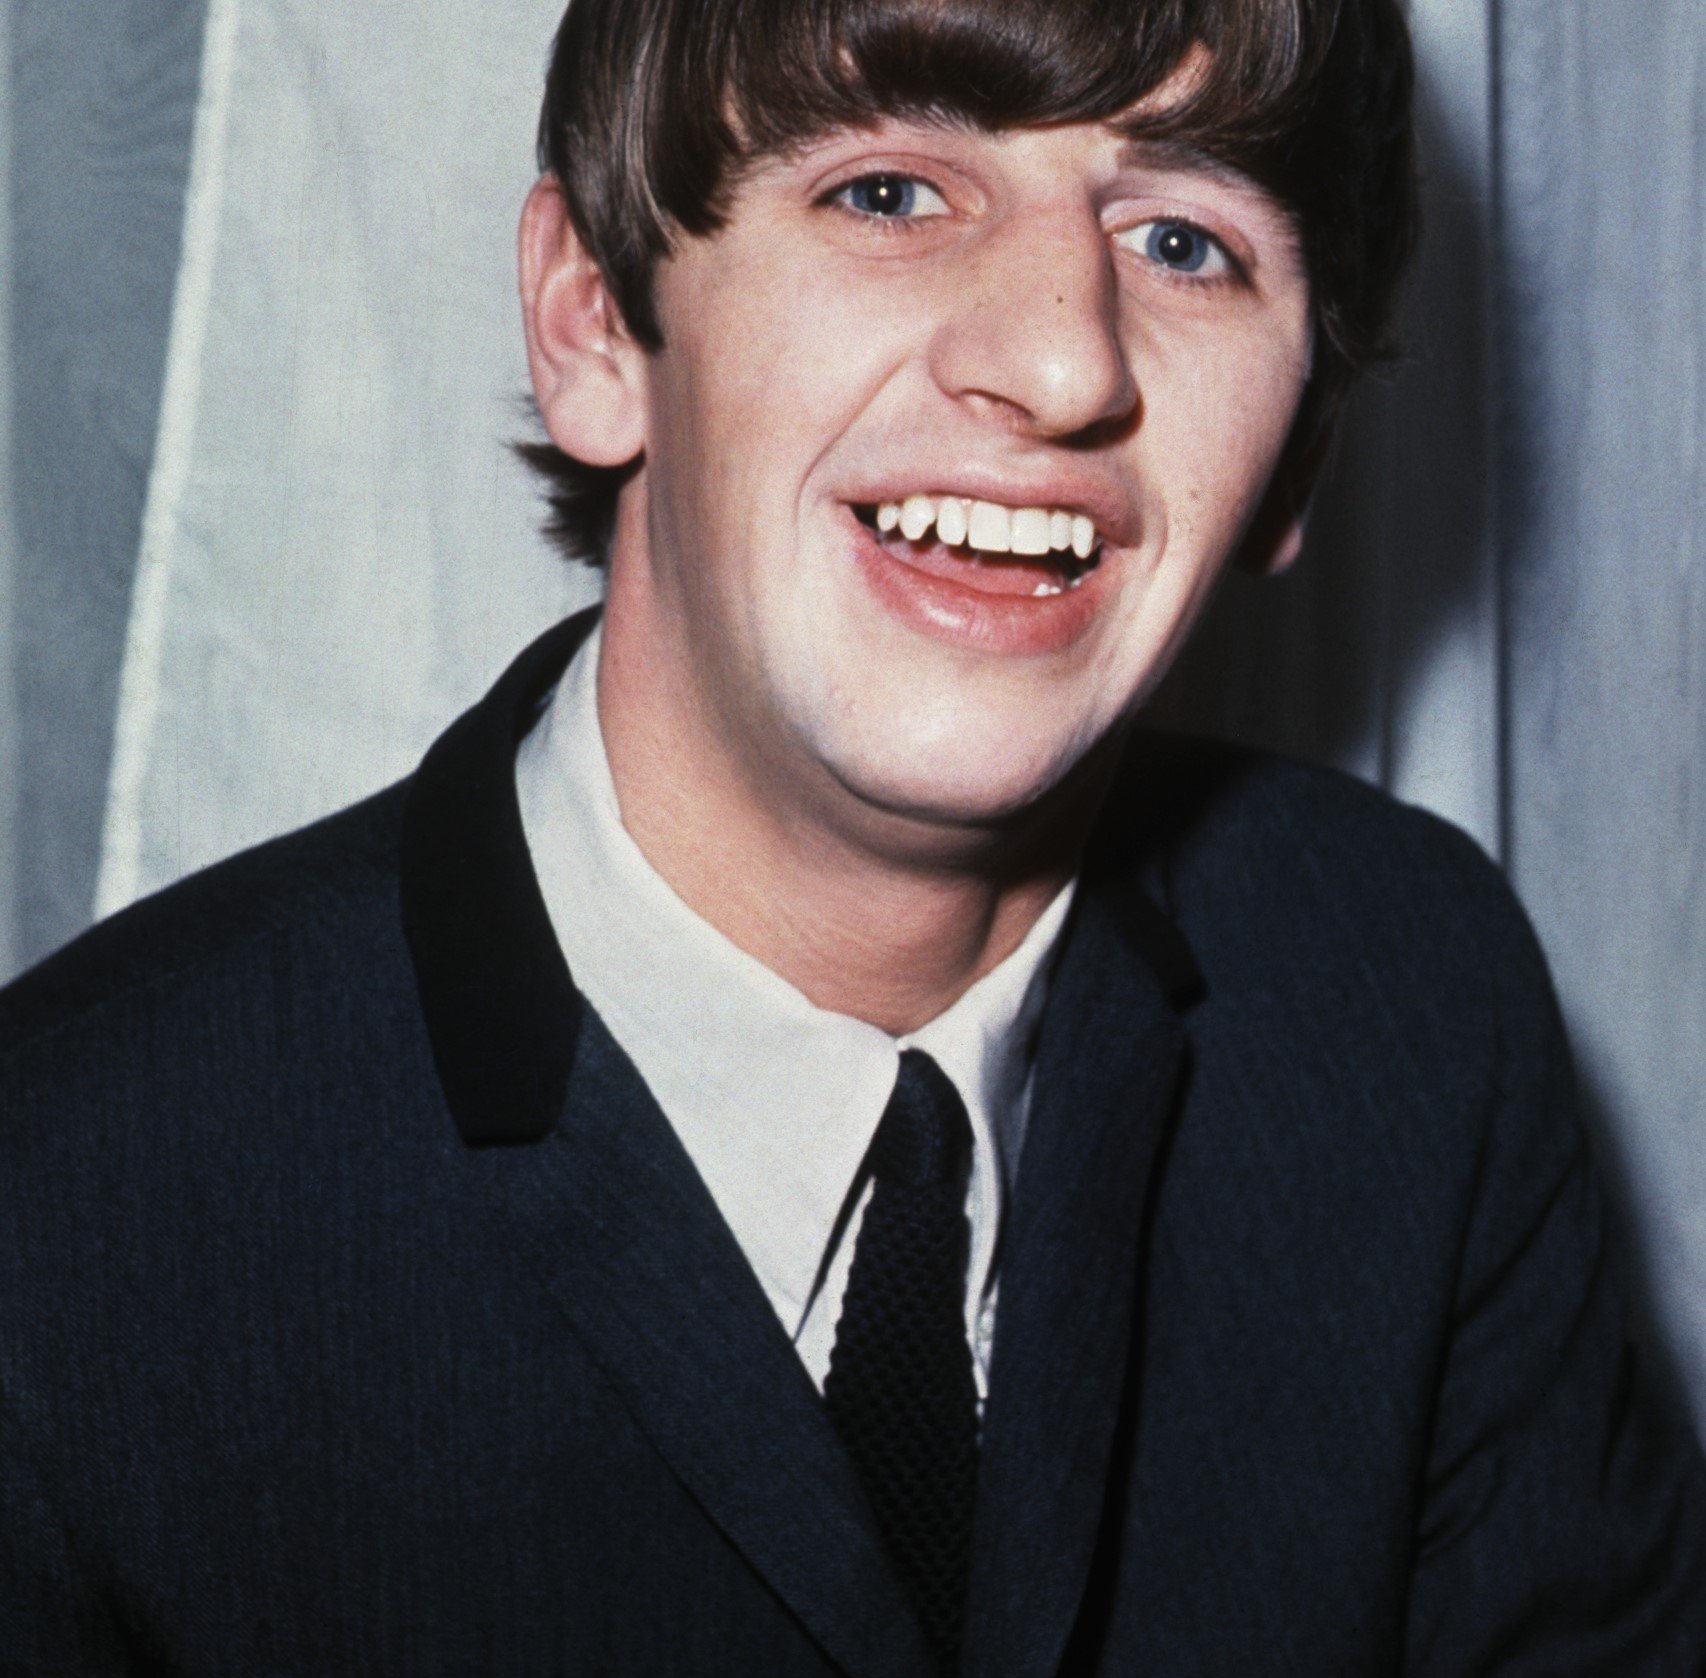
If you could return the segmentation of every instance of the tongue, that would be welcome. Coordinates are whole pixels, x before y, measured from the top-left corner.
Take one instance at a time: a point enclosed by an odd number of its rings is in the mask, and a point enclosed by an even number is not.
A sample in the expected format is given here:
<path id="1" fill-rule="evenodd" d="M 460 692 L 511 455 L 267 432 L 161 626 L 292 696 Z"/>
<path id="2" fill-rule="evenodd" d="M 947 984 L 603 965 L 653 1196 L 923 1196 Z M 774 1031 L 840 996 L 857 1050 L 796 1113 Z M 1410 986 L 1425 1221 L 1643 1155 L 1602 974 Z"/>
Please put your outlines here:
<path id="1" fill-rule="evenodd" d="M 897 536 L 877 538 L 897 559 L 919 571 L 949 580 L 960 586 L 994 594 L 1032 596 L 1045 584 L 1052 592 L 1065 582 L 1065 570 L 1049 558 L 983 554 L 946 545 L 937 540 L 911 542 Z"/>

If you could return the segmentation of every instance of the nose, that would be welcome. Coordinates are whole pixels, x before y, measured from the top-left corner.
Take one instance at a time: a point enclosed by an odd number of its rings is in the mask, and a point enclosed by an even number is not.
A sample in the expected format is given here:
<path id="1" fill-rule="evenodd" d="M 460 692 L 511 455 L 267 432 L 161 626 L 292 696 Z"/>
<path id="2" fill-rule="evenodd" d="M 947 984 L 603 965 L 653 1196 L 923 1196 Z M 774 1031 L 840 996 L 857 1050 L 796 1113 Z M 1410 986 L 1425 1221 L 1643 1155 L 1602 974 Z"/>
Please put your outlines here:
<path id="1" fill-rule="evenodd" d="M 932 343 L 932 372 L 940 388 L 956 399 L 1002 412 L 1018 430 L 1059 441 L 1121 423 L 1135 415 L 1140 397 L 1119 315 L 1119 295 L 1111 252 L 1095 218 L 1063 212 L 1011 217 L 1006 226 L 991 230 L 965 258 L 965 269 L 954 277 L 955 305 Z"/>

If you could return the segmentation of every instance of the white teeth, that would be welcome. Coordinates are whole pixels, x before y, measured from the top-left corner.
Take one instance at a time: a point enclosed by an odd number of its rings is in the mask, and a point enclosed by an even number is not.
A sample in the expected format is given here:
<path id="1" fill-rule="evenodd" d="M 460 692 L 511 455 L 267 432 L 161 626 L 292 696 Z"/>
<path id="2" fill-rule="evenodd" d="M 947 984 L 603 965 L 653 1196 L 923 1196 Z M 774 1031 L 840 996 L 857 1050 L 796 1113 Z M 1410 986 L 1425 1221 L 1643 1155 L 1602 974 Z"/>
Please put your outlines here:
<path id="1" fill-rule="evenodd" d="M 1025 508 L 1013 512 L 1010 517 L 1011 552 L 1027 556 L 1045 556 L 1050 550 L 1050 515 L 1045 509 Z"/>
<path id="2" fill-rule="evenodd" d="M 1057 595 L 1062 592 L 1062 584 L 1044 581 L 1038 583 L 1033 590 L 1033 598 L 1039 598 Z"/>
<path id="3" fill-rule="evenodd" d="M 1080 560 L 1089 560 L 1099 540 L 1093 523 L 1088 517 L 1040 507 L 1009 508 L 999 504 L 953 496 L 938 499 L 924 494 L 913 494 L 900 501 L 880 502 L 875 511 L 876 528 L 885 535 L 898 531 L 906 540 L 917 542 L 934 530 L 938 540 L 950 547 L 966 546 L 987 554 L 1015 554 L 1032 558 L 1070 550 Z"/>
<path id="4" fill-rule="evenodd" d="M 1005 507 L 984 501 L 972 501 L 968 517 L 968 538 L 970 546 L 983 552 L 1006 553 L 1012 551 L 1011 534 L 1011 516 Z"/>
<path id="5" fill-rule="evenodd" d="M 901 507 L 900 526 L 902 533 L 908 540 L 915 541 L 923 537 L 936 520 L 936 506 L 930 497 L 921 494 L 908 497 Z"/>

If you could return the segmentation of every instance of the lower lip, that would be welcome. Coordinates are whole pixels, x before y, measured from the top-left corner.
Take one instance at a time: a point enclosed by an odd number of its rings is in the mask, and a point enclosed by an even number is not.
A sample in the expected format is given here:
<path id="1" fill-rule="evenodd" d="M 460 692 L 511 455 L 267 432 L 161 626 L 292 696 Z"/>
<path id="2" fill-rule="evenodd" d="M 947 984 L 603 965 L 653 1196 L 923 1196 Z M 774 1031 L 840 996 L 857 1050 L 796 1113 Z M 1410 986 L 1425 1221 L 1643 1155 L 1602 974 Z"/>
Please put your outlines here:
<path id="1" fill-rule="evenodd" d="M 995 592 L 917 568 L 879 539 L 849 510 L 846 517 L 853 530 L 856 562 L 871 591 L 884 606 L 907 625 L 925 634 L 982 652 L 1014 656 L 1059 653 L 1083 636 L 1099 610 L 1109 568 L 1105 560 L 1087 573 L 1077 585 L 1043 596 Z"/>

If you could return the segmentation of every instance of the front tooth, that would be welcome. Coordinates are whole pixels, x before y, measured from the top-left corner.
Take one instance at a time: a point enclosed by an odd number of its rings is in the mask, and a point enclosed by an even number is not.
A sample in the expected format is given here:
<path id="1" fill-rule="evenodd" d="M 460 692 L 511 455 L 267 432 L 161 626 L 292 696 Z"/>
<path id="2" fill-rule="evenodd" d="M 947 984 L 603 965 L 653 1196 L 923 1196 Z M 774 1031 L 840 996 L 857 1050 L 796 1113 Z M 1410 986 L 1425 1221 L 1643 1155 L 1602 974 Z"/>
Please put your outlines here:
<path id="1" fill-rule="evenodd" d="M 1062 511 L 1055 511 L 1050 516 L 1050 548 L 1064 552 L 1072 546 L 1072 515 Z"/>
<path id="2" fill-rule="evenodd" d="M 899 526 L 901 518 L 901 509 L 898 503 L 884 502 L 878 507 L 876 521 L 879 531 L 886 534 L 892 532 Z"/>
<path id="3" fill-rule="evenodd" d="M 1081 560 L 1086 560 L 1091 556 L 1096 544 L 1096 534 L 1094 524 L 1088 517 L 1077 515 L 1072 518 L 1071 541 L 1073 553 Z"/>
<path id="4" fill-rule="evenodd" d="M 1046 555 L 1050 550 L 1050 515 L 1045 509 L 1025 508 L 1014 511 L 1011 515 L 1011 552 L 1026 556 Z"/>
<path id="5" fill-rule="evenodd" d="M 1008 553 L 1012 550 L 1010 514 L 1004 506 L 983 501 L 972 501 L 968 517 L 968 537 L 971 547 L 985 552 Z"/>
<path id="6" fill-rule="evenodd" d="M 936 506 L 930 497 L 920 494 L 908 497 L 902 505 L 899 522 L 902 533 L 908 540 L 915 541 L 923 537 L 936 520 Z"/>
<path id="7" fill-rule="evenodd" d="M 1038 598 L 1056 595 L 1062 592 L 1062 585 L 1045 580 L 1038 583 L 1033 590 L 1033 597 Z"/>
<path id="8" fill-rule="evenodd" d="M 968 529 L 967 504 L 963 499 L 956 497 L 946 497 L 942 502 L 937 515 L 937 533 L 940 541 L 949 546 L 958 546 L 966 540 Z"/>

